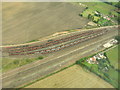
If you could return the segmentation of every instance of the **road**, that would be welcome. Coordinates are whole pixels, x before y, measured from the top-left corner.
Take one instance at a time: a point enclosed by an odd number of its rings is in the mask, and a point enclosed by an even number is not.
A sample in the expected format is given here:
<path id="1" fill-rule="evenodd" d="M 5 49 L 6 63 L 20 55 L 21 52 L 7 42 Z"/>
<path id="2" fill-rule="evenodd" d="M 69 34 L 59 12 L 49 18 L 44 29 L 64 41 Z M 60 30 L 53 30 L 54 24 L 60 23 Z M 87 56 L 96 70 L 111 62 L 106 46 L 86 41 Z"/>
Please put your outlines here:
<path id="1" fill-rule="evenodd" d="M 49 56 L 42 61 L 38 61 L 24 66 L 13 70 L 5 73 L 2 75 L 3 85 L 3 87 L 7 87 L 11 88 L 14 87 L 18 87 L 25 84 L 32 82 L 32 81 L 42 77 L 58 70 L 60 70 L 60 69 L 73 63 L 77 60 L 81 58 L 82 57 L 83 57 L 87 56 L 104 49 L 105 48 L 99 46 L 103 44 L 111 38 L 113 38 L 116 34 L 117 36 L 117 30 L 111 30 L 110 32 L 106 33 L 106 34 L 89 40 L 79 44 L 73 46 L 59 51 L 58 53 L 58 51 L 55 53 L 51 53 L 47 55 Z"/>

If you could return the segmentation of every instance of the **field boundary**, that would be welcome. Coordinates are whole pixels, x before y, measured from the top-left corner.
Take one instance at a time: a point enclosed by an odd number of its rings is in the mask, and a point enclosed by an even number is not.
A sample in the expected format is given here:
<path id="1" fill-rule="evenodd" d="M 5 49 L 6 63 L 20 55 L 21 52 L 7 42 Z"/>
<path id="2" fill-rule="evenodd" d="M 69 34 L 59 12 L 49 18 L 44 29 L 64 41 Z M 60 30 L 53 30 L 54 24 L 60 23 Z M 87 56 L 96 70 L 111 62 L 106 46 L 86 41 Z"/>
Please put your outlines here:
<path id="1" fill-rule="evenodd" d="M 46 78 L 53 75 L 66 69 L 75 65 L 77 64 L 75 63 L 72 64 L 61 69 L 47 75 L 40 78 L 29 83 L 20 87 L 17 89 L 15 90 L 20 90 L 20 89 L 28 86 L 33 84 L 34 83 Z"/>

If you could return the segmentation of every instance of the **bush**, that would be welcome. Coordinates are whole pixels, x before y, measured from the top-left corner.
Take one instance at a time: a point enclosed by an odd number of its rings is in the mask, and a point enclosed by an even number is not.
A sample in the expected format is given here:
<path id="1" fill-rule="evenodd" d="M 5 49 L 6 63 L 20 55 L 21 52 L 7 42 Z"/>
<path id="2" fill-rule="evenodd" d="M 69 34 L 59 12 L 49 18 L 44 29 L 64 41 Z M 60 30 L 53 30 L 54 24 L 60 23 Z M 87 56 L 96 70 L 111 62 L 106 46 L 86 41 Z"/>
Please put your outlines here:
<path id="1" fill-rule="evenodd" d="M 80 61 L 76 61 L 76 64 L 80 64 Z"/>
<path id="2" fill-rule="evenodd" d="M 79 14 L 79 16 L 84 16 L 81 14 Z"/>
<path id="3" fill-rule="evenodd" d="M 26 62 L 33 62 L 29 59 L 26 59 Z"/>
<path id="4" fill-rule="evenodd" d="M 43 56 L 39 56 L 38 59 L 43 59 Z"/>
<path id="5" fill-rule="evenodd" d="M 88 9 L 88 7 L 84 8 L 87 9 Z"/>
<path id="6" fill-rule="evenodd" d="M 119 41 L 117 42 L 120 43 L 120 36 L 116 36 L 115 39 Z"/>
<path id="7" fill-rule="evenodd" d="M 20 61 L 16 60 L 12 63 L 17 64 L 19 64 L 19 62 Z"/>

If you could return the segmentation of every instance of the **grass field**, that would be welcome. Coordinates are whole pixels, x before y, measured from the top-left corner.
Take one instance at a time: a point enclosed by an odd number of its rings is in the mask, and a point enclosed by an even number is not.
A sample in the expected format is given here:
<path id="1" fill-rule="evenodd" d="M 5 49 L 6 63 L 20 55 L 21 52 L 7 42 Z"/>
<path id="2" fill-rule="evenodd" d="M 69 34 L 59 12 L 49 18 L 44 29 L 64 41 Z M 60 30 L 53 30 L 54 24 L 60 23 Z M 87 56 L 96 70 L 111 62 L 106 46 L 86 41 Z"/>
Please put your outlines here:
<path id="1" fill-rule="evenodd" d="M 97 10 L 98 11 L 105 15 L 109 15 L 109 13 L 113 13 L 112 14 L 117 16 L 119 14 L 115 11 L 114 10 L 118 8 L 111 5 L 101 2 L 81 2 L 86 5 L 87 5 L 88 9 L 83 12 L 83 16 L 86 17 L 88 16 L 88 14 L 92 13 Z"/>
<path id="2" fill-rule="evenodd" d="M 97 60 L 98 62 L 98 64 L 91 64 L 86 61 L 87 59 L 94 56 L 94 55 L 87 57 L 83 58 L 76 62 L 77 64 L 85 68 L 94 73 L 100 77 L 105 80 L 116 88 L 118 88 L 119 84 L 120 83 L 118 78 L 118 74 L 120 74 L 120 73 L 117 69 L 116 71 L 116 68 L 115 68 L 110 65 L 116 66 L 114 67 L 118 66 L 118 57 L 117 59 L 118 56 L 118 47 L 114 47 L 116 48 L 113 48 L 107 51 L 108 52 L 104 55 L 106 56 L 107 54 L 108 58 L 104 59 Z M 108 59 L 115 59 L 117 60 L 112 61 Z"/>
<path id="3" fill-rule="evenodd" d="M 80 13 L 84 10 L 84 7 L 70 3 L 51 2 L 23 2 L 9 2 L 5 3 L 5 1 L 2 6 L 3 11 L 2 13 L 3 19 L 2 17 L 3 29 L 2 33 L 3 39 L 3 45 L 10 44 L 18 44 L 27 42 L 40 39 L 42 37 L 50 35 L 57 32 L 72 29 L 81 28 L 85 25 L 87 24 L 88 20 L 78 15 Z"/>
<path id="4" fill-rule="evenodd" d="M 78 65 L 74 65 L 74 66 L 68 68 L 60 72 L 46 78 L 35 83 L 31 85 L 26 87 L 27 88 L 113 88 L 112 86 L 103 80 L 99 78 L 99 77 L 94 74 L 83 69 L 79 66 Z"/>
<path id="5" fill-rule="evenodd" d="M 43 56 L 39 56 L 39 57 L 27 59 L 25 58 L 24 60 L 23 58 L 21 59 L 17 58 L 19 59 L 7 58 L 2 58 L 2 72 L 7 72 L 8 71 L 19 67 L 33 62 L 38 60 L 42 60 L 44 57 Z"/>
<path id="6" fill-rule="evenodd" d="M 118 68 L 118 63 L 120 63 L 120 59 L 118 59 L 118 52 L 120 48 L 120 45 L 116 47 L 111 49 L 110 50 L 106 52 L 108 58 L 112 66 L 113 65 L 117 70 Z"/>

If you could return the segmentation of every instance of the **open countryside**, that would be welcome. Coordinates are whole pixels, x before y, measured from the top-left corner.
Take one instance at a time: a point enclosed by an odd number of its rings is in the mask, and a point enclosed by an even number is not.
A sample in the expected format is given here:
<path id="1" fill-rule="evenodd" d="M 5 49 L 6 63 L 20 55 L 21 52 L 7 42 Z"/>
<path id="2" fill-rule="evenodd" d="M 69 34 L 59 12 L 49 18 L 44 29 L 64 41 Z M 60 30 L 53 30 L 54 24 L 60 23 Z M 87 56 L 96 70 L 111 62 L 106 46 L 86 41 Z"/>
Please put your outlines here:
<path id="1" fill-rule="evenodd" d="M 118 63 L 120 63 L 120 61 L 118 57 L 119 53 L 118 55 L 119 48 L 120 50 L 120 45 L 117 46 L 111 49 L 106 52 L 108 58 L 113 66 L 117 69 L 118 69 Z"/>
<path id="2" fill-rule="evenodd" d="M 118 35 L 119 29 L 119 21 L 120 23 L 119 15 L 120 13 L 119 8 L 119 3 L 115 2 L 105 2 L 102 1 L 98 2 L 10 2 L 2 2 L 2 12 L 3 16 L 2 20 L 3 24 L 2 37 L 3 44 L 4 45 L 0 46 L 2 53 L 2 67 L 0 76 L 2 76 L 2 87 L 5 88 L 66 88 L 119 88 L 120 82 L 118 75 L 120 70 L 118 67 L 118 63 L 120 60 L 118 54 L 120 43 L 120 36 Z"/>
<path id="3" fill-rule="evenodd" d="M 113 88 L 113 86 L 101 79 L 97 76 L 90 72 L 77 65 L 73 65 L 75 66 L 72 66 L 62 71 L 51 76 L 37 82 L 31 85 L 26 87 L 27 88 Z"/>
<path id="4" fill-rule="evenodd" d="M 59 2 L 47 3 L 43 2 L 37 3 L 27 3 L 19 2 L 21 3 L 15 2 L 17 3 L 3 3 L 3 24 L 3 29 L 2 33 L 3 37 L 3 44 L 5 45 L 10 44 L 16 44 L 25 43 L 32 40 L 37 40 L 41 38 L 52 34 L 57 32 L 72 29 L 81 28 L 85 26 L 89 20 L 88 20 L 85 18 L 80 17 L 78 14 L 82 12 L 84 9 L 85 8 L 78 5 L 70 3 L 57 3 Z M 14 7 L 16 8 L 13 8 Z M 30 8 L 27 8 L 28 7 Z"/>

